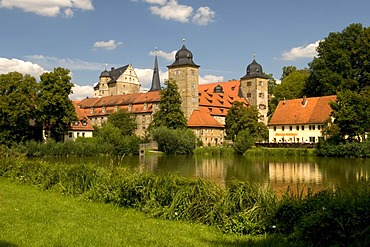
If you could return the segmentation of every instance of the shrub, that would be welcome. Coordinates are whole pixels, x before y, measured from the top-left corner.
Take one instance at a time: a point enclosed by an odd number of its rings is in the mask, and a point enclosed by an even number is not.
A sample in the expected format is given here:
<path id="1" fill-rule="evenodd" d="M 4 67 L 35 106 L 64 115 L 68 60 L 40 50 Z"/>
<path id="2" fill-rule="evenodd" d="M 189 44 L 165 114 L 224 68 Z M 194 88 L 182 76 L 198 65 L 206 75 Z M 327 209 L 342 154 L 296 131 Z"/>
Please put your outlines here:
<path id="1" fill-rule="evenodd" d="M 170 129 L 166 127 L 159 127 L 151 130 L 153 140 L 157 142 L 159 150 L 168 154 L 189 154 L 193 153 L 194 147 L 195 149 L 196 138 L 194 134 L 191 130 L 187 129 Z"/>
<path id="2" fill-rule="evenodd" d="M 243 154 L 254 145 L 255 141 L 253 137 L 248 129 L 246 129 L 241 131 L 240 131 L 237 135 L 235 139 L 233 147 L 238 153 Z"/>

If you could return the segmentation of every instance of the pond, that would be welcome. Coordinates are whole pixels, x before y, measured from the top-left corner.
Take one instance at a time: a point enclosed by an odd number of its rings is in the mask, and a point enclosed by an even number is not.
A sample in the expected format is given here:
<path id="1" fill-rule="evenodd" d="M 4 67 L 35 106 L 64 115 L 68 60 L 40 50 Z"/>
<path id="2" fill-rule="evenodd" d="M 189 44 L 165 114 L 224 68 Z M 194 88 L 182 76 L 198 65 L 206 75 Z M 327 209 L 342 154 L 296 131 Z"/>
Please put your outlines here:
<path id="1" fill-rule="evenodd" d="M 144 156 L 128 156 L 120 158 L 104 157 L 89 157 L 49 158 L 44 158 L 46 161 L 58 163 L 91 163 L 102 166 L 123 166 L 140 172 L 147 171 L 157 174 L 174 174 L 187 177 L 199 177 L 213 181 L 221 185 L 225 185 L 232 180 L 236 179 L 260 184 L 262 186 L 270 185 L 275 191 L 285 192 L 288 186 L 294 190 L 300 190 L 309 188 L 316 191 L 330 186 L 337 185 L 343 188 L 363 178 L 369 179 L 370 173 L 370 159 L 338 158 L 300 157 L 255 157 L 251 158 L 237 155 L 233 156 L 219 157 L 177 156 L 169 156 L 154 153 Z"/>

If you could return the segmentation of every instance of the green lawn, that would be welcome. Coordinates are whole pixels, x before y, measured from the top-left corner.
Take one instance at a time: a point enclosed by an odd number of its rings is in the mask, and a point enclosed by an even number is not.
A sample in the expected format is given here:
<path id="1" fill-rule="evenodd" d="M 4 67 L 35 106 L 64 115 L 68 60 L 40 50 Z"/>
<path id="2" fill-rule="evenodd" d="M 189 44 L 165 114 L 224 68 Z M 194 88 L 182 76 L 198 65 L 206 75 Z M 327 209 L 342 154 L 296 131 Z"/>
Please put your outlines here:
<path id="1" fill-rule="evenodd" d="M 192 223 L 160 220 L 151 218 L 140 212 L 100 203 L 87 202 L 79 198 L 61 195 L 56 192 L 44 191 L 29 186 L 17 184 L 0 177 L 0 246 L 284 246 L 284 241 L 269 238 L 265 236 L 255 237 L 222 234 L 214 228 Z"/>

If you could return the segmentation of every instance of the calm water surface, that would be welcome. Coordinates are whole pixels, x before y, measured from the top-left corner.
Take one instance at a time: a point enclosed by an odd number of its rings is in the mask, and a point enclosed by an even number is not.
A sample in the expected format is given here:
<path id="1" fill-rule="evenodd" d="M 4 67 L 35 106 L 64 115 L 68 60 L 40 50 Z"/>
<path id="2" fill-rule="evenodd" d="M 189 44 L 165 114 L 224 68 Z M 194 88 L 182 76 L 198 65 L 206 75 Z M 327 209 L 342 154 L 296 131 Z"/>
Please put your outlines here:
<path id="1" fill-rule="evenodd" d="M 62 158 L 46 158 L 47 161 L 59 163 L 91 163 L 102 166 L 121 166 L 140 171 L 148 171 L 157 174 L 175 174 L 187 177 L 199 177 L 211 180 L 223 185 L 234 179 L 258 183 L 262 186 L 270 185 L 277 191 L 284 192 L 288 186 L 295 189 L 308 188 L 315 190 L 322 189 L 330 186 L 337 185 L 341 187 L 346 187 L 362 178 L 369 179 L 370 171 L 370 159 L 332 158 L 303 157 L 293 158 L 284 157 L 264 158 L 260 157 L 256 158 L 250 158 L 242 156 L 218 157 L 174 156 L 169 156 L 154 154 L 143 156 L 127 156 L 120 159 L 108 157 Z"/>

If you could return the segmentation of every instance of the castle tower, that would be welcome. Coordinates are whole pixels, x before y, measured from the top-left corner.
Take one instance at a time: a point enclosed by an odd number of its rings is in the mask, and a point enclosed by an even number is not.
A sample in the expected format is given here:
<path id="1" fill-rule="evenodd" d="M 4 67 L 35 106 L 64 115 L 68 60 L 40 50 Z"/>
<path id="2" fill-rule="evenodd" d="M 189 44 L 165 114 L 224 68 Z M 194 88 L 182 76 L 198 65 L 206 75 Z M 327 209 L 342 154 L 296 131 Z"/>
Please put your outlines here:
<path id="1" fill-rule="evenodd" d="M 193 61 L 193 54 L 183 45 L 181 49 L 176 53 L 174 63 L 168 66 L 168 78 L 175 80 L 178 87 L 179 93 L 181 97 L 182 103 L 182 109 L 187 120 L 189 119 L 193 111 L 199 108 L 198 90 L 199 80 L 199 65 L 196 65 Z"/>
<path id="2" fill-rule="evenodd" d="M 156 51 L 155 60 L 153 73 L 152 82 L 151 88 L 150 88 L 149 92 L 153 91 L 157 91 L 161 90 L 160 80 L 159 75 L 158 63 L 157 58 L 157 49 Z"/>
<path id="3" fill-rule="evenodd" d="M 100 74 L 99 81 L 94 87 L 94 97 L 99 97 L 108 96 L 109 94 L 108 82 L 112 79 L 109 72 L 106 69 Z"/>
<path id="4" fill-rule="evenodd" d="M 252 62 L 247 67 L 246 71 L 246 75 L 241 78 L 240 89 L 242 96 L 253 106 L 257 107 L 260 114 L 260 121 L 267 125 L 268 117 L 267 119 L 268 105 L 268 79 L 263 73 L 262 66 L 256 62 L 255 57 Z"/>

